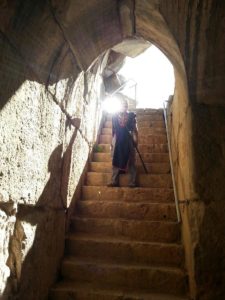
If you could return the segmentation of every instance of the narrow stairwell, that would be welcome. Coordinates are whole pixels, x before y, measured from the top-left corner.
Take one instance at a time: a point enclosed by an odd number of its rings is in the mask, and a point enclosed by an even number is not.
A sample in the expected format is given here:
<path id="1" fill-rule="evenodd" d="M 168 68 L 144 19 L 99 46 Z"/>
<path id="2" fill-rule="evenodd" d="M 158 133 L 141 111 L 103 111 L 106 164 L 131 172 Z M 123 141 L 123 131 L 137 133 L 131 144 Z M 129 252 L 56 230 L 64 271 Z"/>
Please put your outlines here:
<path id="1" fill-rule="evenodd" d="M 140 161 L 137 156 L 138 181 L 138 188 L 127 188 L 128 180 L 128 175 L 120 175 L 120 188 L 109 188 L 105 186 L 111 179 L 111 159 L 110 154 L 111 132 L 111 120 L 109 116 L 105 123 L 97 150 L 93 155 L 93 160 L 90 164 L 86 179 L 86 183 L 82 189 L 82 199 L 78 201 L 76 210 L 71 222 L 71 228 L 66 240 L 65 255 L 61 269 L 62 280 L 50 292 L 50 299 L 55 300 L 89 299 L 94 300 L 129 300 L 182 300 L 187 299 L 187 277 L 184 270 L 184 253 L 181 241 L 181 231 L 180 226 L 177 222 L 172 185 L 165 127 L 162 110 L 137 110 L 137 115 L 139 134 L 139 148 L 150 174 L 145 174 Z"/>

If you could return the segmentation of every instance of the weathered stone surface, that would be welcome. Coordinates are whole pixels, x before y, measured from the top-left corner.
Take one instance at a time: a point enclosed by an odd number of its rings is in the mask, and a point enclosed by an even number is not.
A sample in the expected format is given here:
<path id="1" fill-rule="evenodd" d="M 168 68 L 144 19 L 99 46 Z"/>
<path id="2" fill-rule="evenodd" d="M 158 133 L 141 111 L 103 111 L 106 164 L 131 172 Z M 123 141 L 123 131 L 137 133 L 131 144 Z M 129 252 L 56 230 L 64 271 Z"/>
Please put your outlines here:
<path id="1" fill-rule="evenodd" d="M 166 144 L 146 144 L 140 144 L 139 142 L 138 148 L 141 154 L 142 153 L 167 153 L 168 151 L 168 145 Z M 94 152 L 98 153 L 99 152 L 101 153 L 110 152 L 110 144 L 99 144 L 95 147 Z"/>
<path id="2" fill-rule="evenodd" d="M 168 163 L 145 163 L 145 165 L 147 169 L 149 174 L 166 174 L 170 173 L 170 164 Z M 112 171 L 112 163 L 110 162 L 91 162 L 89 166 L 89 170 L 92 172 L 111 173 Z M 140 161 L 137 161 L 136 166 L 138 174 L 139 173 L 145 173 L 143 166 Z"/>
<path id="3" fill-rule="evenodd" d="M 136 109 L 132 110 L 136 113 L 136 116 L 137 120 L 142 121 L 144 120 L 155 121 L 155 117 L 157 119 L 159 118 L 162 122 L 164 119 L 164 114 L 162 109 Z M 111 114 L 107 114 L 106 119 L 107 122 L 112 120 L 112 116 Z"/>
<path id="4" fill-rule="evenodd" d="M 90 218 L 85 218 L 73 217 L 71 223 L 72 229 L 78 232 L 96 234 L 102 234 L 107 235 L 110 237 L 118 237 L 131 238 L 139 241 L 160 242 L 172 243 L 174 242 L 176 243 L 180 241 L 180 230 L 179 225 L 175 222 L 157 222 L 132 220 L 118 219 L 112 219 L 108 218 L 104 219 Z"/>
<path id="5" fill-rule="evenodd" d="M 169 292 L 173 290 L 175 294 L 183 294 L 185 290 L 184 278 L 185 276 L 179 269 L 165 268 L 154 268 L 144 266 L 128 265 L 117 265 L 92 263 L 88 261 L 78 261 L 71 259 L 64 259 L 62 267 L 62 272 L 65 278 L 81 281 L 87 278 L 91 281 L 96 283 L 100 287 L 101 284 L 114 284 L 115 287 L 121 287 L 137 289 L 150 290 L 153 292 Z"/>
<path id="6" fill-rule="evenodd" d="M 140 127 L 138 131 L 139 131 L 139 134 L 144 134 L 142 133 L 151 134 L 161 134 L 165 135 L 166 133 L 165 128 L 159 127 L 160 128 L 144 127 Z M 112 134 L 112 129 L 110 128 L 103 128 L 102 130 L 102 134 Z"/>
<path id="7" fill-rule="evenodd" d="M 147 120 L 142 120 L 144 121 L 138 120 L 138 128 L 145 127 L 165 127 L 165 123 L 164 121 L 150 120 L 148 117 Z M 112 126 L 112 122 L 110 121 L 106 121 L 104 125 L 106 129 L 107 128 L 111 128 Z"/>
<path id="8" fill-rule="evenodd" d="M 29 207 L 24 205 L 25 206 L 19 206 L 17 220 L 14 229 L 13 235 L 11 235 L 9 245 L 9 255 L 7 260 L 7 264 L 10 270 L 10 274 L 7 283 L 6 290 L 10 289 L 15 298 L 28 300 L 29 299 L 34 299 L 40 295 L 47 295 L 49 287 L 53 282 L 59 269 L 59 261 L 61 260 L 64 248 L 65 220 L 65 215 L 64 211 L 58 211 L 46 210 L 42 208 Z M 26 279 L 29 273 L 29 280 Z M 48 267 L 46 270 L 46 264 Z"/>
<path id="9" fill-rule="evenodd" d="M 156 265 L 173 266 L 181 267 L 183 263 L 183 254 L 182 246 L 178 244 L 158 243 L 153 243 L 132 241 L 115 238 L 109 238 L 106 236 L 91 236 L 87 234 L 70 234 L 66 240 L 66 253 L 69 257 L 75 255 L 87 259 L 100 260 L 103 262 L 123 263 Z"/>
<path id="10" fill-rule="evenodd" d="M 125 56 L 131 57 L 134 58 L 142 53 L 146 50 L 151 46 L 151 43 L 148 42 L 142 39 L 124 39 L 123 42 L 120 43 L 113 47 L 113 49 L 114 51 L 122 54 Z"/>
<path id="11" fill-rule="evenodd" d="M 68 300 L 68 297 L 74 297 L 75 299 L 82 300 L 90 299 L 95 300 L 119 300 L 123 299 L 136 300 L 140 300 L 140 298 L 143 300 L 186 300 L 188 299 L 180 296 L 170 296 L 167 294 L 144 293 L 143 290 L 134 292 L 126 291 L 123 289 L 116 289 L 118 290 L 108 288 L 103 290 L 102 289 L 98 289 L 95 285 L 79 283 L 79 287 L 74 287 L 74 283 L 68 284 L 64 282 L 58 286 L 51 291 L 50 298 L 52 300 Z"/>
<path id="12" fill-rule="evenodd" d="M 1 267 L 0 286 L 1 294 L 4 299 L 43 299 L 47 297 L 49 287 L 56 279 L 64 242 L 65 222 L 65 215 L 64 208 L 70 205 L 84 169 L 92 143 L 96 138 L 99 123 L 98 110 L 98 102 L 102 79 L 98 74 L 98 64 L 95 73 L 88 72 L 82 73 L 77 66 L 77 62 L 71 50 L 53 16 L 49 3 L 28 1 L 23 3 L 0 4 L 1 21 L 0 54 L 1 73 L 0 78 L 0 167 L 0 190 L 4 192 L 4 197 L 0 199 L 0 213 L 3 219 L 1 234 L 2 239 L 0 263 Z M 68 116 L 82 120 L 78 132 L 68 120 Z M 21 220 L 17 212 L 17 205 L 30 212 Z M 98 87 L 93 89 L 96 82 Z M 62 209 L 62 213 L 57 212 Z"/>
<path id="13" fill-rule="evenodd" d="M 138 186 L 142 187 L 161 188 L 172 188 L 172 182 L 171 175 L 163 174 L 158 174 L 154 175 L 148 174 L 138 174 L 137 177 L 137 182 Z M 111 174 L 107 173 L 100 173 L 88 172 L 86 178 L 86 183 L 87 185 L 98 186 L 105 186 L 110 182 L 111 178 Z M 121 186 L 128 186 L 129 177 L 128 174 L 121 174 L 120 177 L 119 182 Z"/>
<path id="14" fill-rule="evenodd" d="M 105 186 L 82 186 L 82 196 L 84 200 L 115 200 L 119 199 L 122 201 L 140 201 L 163 202 L 169 202 L 174 201 L 174 193 L 172 189 L 158 188 L 136 188 L 134 194 L 134 190 L 126 187 L 116 188 L 109 188 Z"/>
<path id="15" fill-rule="evenodd" d="M 169 157 L 168 153 L 141 153 L 142 159 L 147 163 L 168 163 L 169 161 Z M 110 153 L 94 153 L 93 156 L 93 161 L 96 162 L 109 162 L 111 161 L 111 157 Z M 137 160 L 140 165 L 140 158 L 137 154 L 136 156 Z"/>
<path id="16" fill-rule="evenodd" d="M 217 104 L 224 105 L 225 94 L 223 84 L 225 77 L 225 63 L 223 55 L 225 45 L 225 41 L 223 33 L 225 9 L 224 2 L 217 2 L 209 0 L 199 2 L 195 1 L 188 1 L 180 5 L 179 1 L 160 0 L 159 2 L 160 10 L 169 25 L 170 30 L 176 38 L 185 63 L 189 85 L 189 93 L 192 99 L 198 102 L 213 105 Z M 173 18 L 175 14 L 178 18 Z"/>
<path id="17" fill-rule="evenodd" d="M 140 144 L 165 144 L 167 141 L 167 137 L 163 135 L 149 134 L 145 135 L 140 133 L 138 139 Z M 110 136 L 112 135 L 102 135 L 104 134 L 100 135 L 99 142 L 103 144 L 111 144 L 112 137 Z"/>
<path id="18" fill-rule="evenodd" d="M 55 16 L 63 31 L 68 41 L 81 69 L 86 71 L 96 58 L 105 51 L 109 49 L 123 40 L 120 26 L 119 17 L 117 9 L 118 7 L 116 2 L 109 0 L 95 0 L 91 2 L 88 2 L 80 6 L 80 2 L 68 0 L 64 1 L 58 0 L 54 0 L 53 5 L 53 9 Z"/>
<path id="19" fill-rule="evenodd" d="M 11 236 L 12 236 L 15 224 L 16 219 L 15 216 L 10 216 L 5 213 L 1 208 L 0 211 L 0 259 L 1 263 L 0 264 L 0 275 L 1 279 L 0 286 L 0 292 L 2 296 L 3 294 L 7 295 L 11 293 L 11 288 L 8 284 L 8 279 L 10 275 L 10 269 L 8 263 L 7 265 L 7 260 L 10 252 L 9 245 Z"/>
<path id="20" fill-rule="evenodd" d="M 136 220 L 147 220 L 158 221 L 163 220 L 176 221 L 177 219 L 175 208 L 174 204 L 162 204 L 146 202 L 132 203 L 120 201 L 115 201 L 111 202 L 109 201 L 102 201 L 90 200 L 88 201 L 79 201 L 77 205 L 77 215 L 82 216 L 90 217 L 111 218 L 138 219 Z"/>

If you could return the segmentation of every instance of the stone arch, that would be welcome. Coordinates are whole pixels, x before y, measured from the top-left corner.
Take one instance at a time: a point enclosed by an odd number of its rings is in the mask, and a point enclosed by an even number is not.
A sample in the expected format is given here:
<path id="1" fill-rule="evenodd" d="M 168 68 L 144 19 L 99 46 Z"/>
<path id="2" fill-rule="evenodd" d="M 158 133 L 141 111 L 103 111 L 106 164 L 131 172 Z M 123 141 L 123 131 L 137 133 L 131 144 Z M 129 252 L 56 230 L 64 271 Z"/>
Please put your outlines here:
<path id="1" fill-rule="evenodd" d="M 186 118 L 183 124 L 182 134 L 180 131 L 178 137 L 186 143 L 183 152 L 187 151 L 190 141 L 186 141 L 186 133 L 190 128 L 190 119 L 186 117 L 188 109 L 188 101 L 186 77 L 183 61 L 178 46 L 169 29 L 160 11 L 156 1 L 134 1 L 122 1 L 100 0 L 86 1 L 82 7 L 78 7 L 79 1 L 67 1 L 54 0 L 46 2 L 50 5 L 45 6 L 44 1 L 39 8 L 37 1 L 33 10 L 32 2 L 27 1 L 25 5 L 25 13 L 21 20 L 16 13 L 18 22 L 14 23 L 14 27 L 5 33 L 5 37 L 10 36 L 12 40 L 20 49 L 20 59 L 26 57 L 25 64 L 17 63 L 21 69 L 30 67 L 21 73 L 27 75 L 23 77 L 17 76 L 14 93 L 19 85 L 27 79 L 44 84 L 54 83 L 73 74 L 72 79 L 75 81 L 80 73 L 87 70 L 100 55 L 117 44 L 121 42 L 126 38 L 142 38 L 153 43 L 167 55 L 174 67 L 175 71 L 176 87 L 174 100 L 175 113 L 173 113 L 178 120 Z M 181 182 L 179 191 L 181 199 L 186 197 L 190 197 L 190 192 L 187 186 L 181 186 L 185 176 L 181 170 L 177 174 L 177 181 Z M 29 31 L 29 22 L 34 19 L 36 23 L 31 28 L 36 39 L 33 41 L 27 34 Z M 39 52 L 38 46 L 33 52 L 32 47 L 38 40 L 43 47 L 45 41 L 49 48 L 45 45 L 43 53 Z M 189 169 L 190 161 L 186 160 L 184 168 Z M 59 134 L 61 135 L 65 127 L 59 128 Z M 174 131 L 174 137 L 179 130 L 175 126 Z M 60 68 L 62 62 L 65 64 L 62 70 Z M 73 68 L 71 66 L 71 61 L 75 62 Z M 118 13 L 121 4 L 123 9 Z M 105 18 L 98 20 L 99 15 Z M 45 160 L 48 155 L 50 150 L 45 155 Z M 53 34 L 49 40 L 49 33 Z M 37 66 L 44 65 L 42 69 Z M 29 18 L 23 17 L 29 14 Z M 59 66 L 59 72 L 55 71 Z M 124 16 L 125 22 L 122 21 Z M 23 9 L 22 5 L 19 9 Z M 13 17 L 9 13 L 9 17 Z M 95 11 L 97 15 L 95 18 Z M 95 26 L 92 25 L 94 21 Z"/>

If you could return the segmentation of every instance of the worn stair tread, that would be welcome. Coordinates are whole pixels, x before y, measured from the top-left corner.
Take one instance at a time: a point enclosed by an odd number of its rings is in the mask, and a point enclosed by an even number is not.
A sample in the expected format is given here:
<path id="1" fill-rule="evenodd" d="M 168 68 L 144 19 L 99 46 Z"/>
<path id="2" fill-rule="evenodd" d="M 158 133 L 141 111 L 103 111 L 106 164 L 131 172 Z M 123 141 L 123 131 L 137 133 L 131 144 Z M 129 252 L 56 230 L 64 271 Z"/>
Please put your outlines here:
<path id="1" fill-rule="evenodd" d="M 109 205 L 114 205 L 112 206 L 118 205 L 123 207 L 124 205 L 130 207 L 144 206 L 148 206 L 149 208 L 162 207 L 170 207 L 173 209 L 175 209 L 175 203 L 171 202 L 172 203 L 165 203 L 157 202 L 151 201 L 153 202 L 147 201 L 142 201 L 142 200 L 134 202 L 125 201 L 121 201 L 121 199 L 115 200 L 106 200 L 108 201 L 101 200 L 97 200 L 89 199 L 84 201 L 82 200 L 81 200 L 78 202 L 77 203 L 79 207 L 79 204 L 84 205 L 90 204 L 101 205 L 101 204 L 103 205 L 107 203 Z"/>
<path id="2" fill-rule="evenodd" d="M 116 288 L 105 284 L 104 287 L 100 287 L 92 282 L 78 282 L 74 283 L 74 281 L 65 280 L 60 282 L 52 288 L 52 291 L 65 292 L 75 292 L 82 293 L 82 297 L 86 297 L 84 295 L 97 296 L 94 300 L 107 300 L 105 299 L 112 300 L 188 300 L 188 298 L 184 296 L 178 296 L 159 293 L 149 293 L 144 291 L 143 289 L 139 290 L 133 290 L 122 288 Z M 105 298 L 100 298 L 102 296 Z M 83 300 L 86 298 L 81 298 Z M 52 300 L 55 298 L 51 298 Z M 59 298 L 62 299 L 64 298 Z M 75 298 L 78 299 L 80 298 Z"/>
<path id="3" fill-rule="evenodd" d="M 140 119 L 144 117 L 150 118 L 151 120 L 152 116 L 154 120 L 154 117 L 158 117 L 162 118 L 162 121 L 166 120 L 164 118 L 164 113 L 162 112 L 142 112 L 134 110 L 132 110 L 136 115 L 136 119 Z M 110 121 L 111 123 L 113 116 L 114 115 L 109 115 L 104 118 L 104 122 L 108 122 Z"/>
<path id="4" fill-rule="evenodd" d="M 163 108 L 136 108 L 134 111 L 139 114 L 153 114 L 157 113 L 159 114 L 163 114 Z"/>
<path id="5" fill-rule="evenodd" d="M 92 218 L 80 217 L 76 216 L 71 218 L 71 232 L 85 232 L 101 234 L 105 234 L 109 236 L 113 236 L 122 237 L 126 236 L 131 238 L 135 240 L 148 241 L 160 242 L 171 243 L 180 241 L 181 236 L 181 232 L 180 227 L 178 222 L 167 220 L 156 221 L 144 220 L 129 220 L 122 218 L 118 219 L 106 218 Z"/>
<path id="6" fill-rule="evenodd" d="M 93 265 L 97 265 L 104 268 L 104 267 L 113 269 L 118 268 L 130 270 L 131 269 L 140 270 L 138 269 L 149 270 L 153 270 L 176 273 L 180 275 L 185 275 L 185 271 L 180 268 L 177 267 L 163 266 L 146 265 L 145 263 L 141 264 L 142 263 L 122 263 L 106 262 L 101 259 L 83 258 L 77 258 L 73 256 L 65 256 L 62 263 L 65 264 L 84 265 L 88 265 L 92 266 Z"/>
<path id="7" fill-rule="evenodd" d="M 105 218 L 90 218 L 74 216 L 71 219 L 71 231 L 82 232 L 96 233 L 101 234 L 106 234 L 109 236 L 115 236 L 120 237 L 127 236 L 136 240 L 172 243 L 180 241 L 181 235 L 180 227 L 178 222 L 167 220 L 156 221 L 144 220 L 128 220 L 123 218 L 119 219 Z"/>
<path id="8" fill-rule="evenodd" d="M 141 241 L 137 240 L 129 238 L 130 237 L 111 237 L 107 235 L 99 234 L 94 234 L 82 233 L 76 232 L 78 233 L 69 233 L 66 235 L 66 239 L 78 240 L 89 241 L 87 240 L 102 242 L 108 242 L 118 244 L 116 243 L 123 244 L 134 244 L 140 245 L 138 244 L 145 245 L 151 245 L 161 247 L 174 247 L 179 248 L 183 247 L 181 243 L 182 242 L 166 243 L 161 242 Z"/>
<path id="9" fill-rule="evenodd" d="M 84 259 L 72 257 L 66 257 L 62 263 L 62 275 L 66 278 L 73 280 L 80 280 L 78 281 L 86 280 L 95 282 L 102 285 L 107 284 L 111 284 L 117 287 L 125 286 L 129 288 L 142 288 L 151 292 L 156 292 L 163 291 L 169 293 L 172 289 L 176 295 L 183 294 L 186 290 L 186 273 L 182 270 L 180 268 L 164 266 L 149 266 L 145 264 L 137 263 L 126 263 L 122 262 L 120 263 L 106 262 L 99 259 Z"/>
<path id="10" fill-rule="evenodd" d="M 157 156 L 162 158 L 162 159 L 166 157 L 166 158 L 170 156 L 169 155 L 167 152 L 163 153 L 159 152 L 160 153 L 154 152 L 156 153 L 146 153 L 148 152 L 144 153 L 142 151 L 141 156 L 143 156 L 143 160 L 145 156 L 146 157 L 150 156 L 154 157 L 158 157 Z M 97 155 L 101 155 L 110 157 L 111 160 L 110 152 L 95 152 L 93 156 Z M 163 163 L 163 161 L 155 161 L 157 162 L 152 162 L 155 163 Z"/>
<path id="11" fill-rule="evenodd" d="M 137 185 L 140 187 L 149 187 L 164 188 L 162 187 L 172 188 L 172 179 L 171 174 L 137 174 L 136 181 L 137 179 Z M 111 174 L 107 173 L 99 172 L 87 172 L 86 177 L 86 185 L 94 186 L 98 186 L 107 185 L 111 180 Z M 129 174 L 121 174 L 119 178 L 119 182 L 120 186 L 128 186 L 129 176 Z M 134 191 L 135 193 L 135 189 L 133 189 Z"/>
<path id="12" fill-rule="evenodd" d="M 90 220 L 99 220 L 107 222 L 111 222 L 115 221 L 122 222 L 131 222 L 147 224 L 156 224 L 162 223 L 178 225 L 180 224 L 176 221 L 166 220 L 153 220 L 155 221 L 149 220 L 136 220 L 121 218 L 116 219 L 114 218 L 108 218 L 90 217 L 72 216 L 71 219 Z"/>
<path id="13" fill-rule="evenodd" d="M 156 178 L 160 178 L 160 177 L 164 178 L 168 179 L 166 178 L 171 178 L 171 175 L 169 174 L 139 174 L 138 173 L 139 177 L 145 178 L 143 177 Z M 101 172 L 89 172 L 91 171 L 87 172 L 87 174 L 93 174 L 97 175 L 102 174 L 104 176 L 109 173 Z M 122 174 L 120 175 L 124 177 L 128 175 L 129 174 Z"/>
<path id="14" fill-rule="evenodd" d="M 142 159 L 143 159 L 145 163 L 169 163 L 169 154 L 167 153 L 141 153 Z M 111 154 L 106 152 L 106 153 L 103 152 L 93 153 L 93 162 L 112 162 Z M 138 155 L 137 155 L 136 159 L 139 163 L 140 165 L 140 160 Z"/>
<path id="15" fill-rule="evenodd" d="M 116 263 L 124 262 L 128 263 L 133 262 L 152 265 L 163 266 L 170 266 L 183 267 L 184 263 L 184 252 L 181 244 L 173 243 L 145 242 L 124 238 L 114 237 L 110 239 L 110 237 L 106 235 L 101 235 L 97 234 L 93 235 L 87 234 L 78 234 L 74 233 L 66 236 L 65 251 L 66 255 L 79 257 L 100 258 L 105 261 L 118 262 Z"/>
<path id="16" fill-rule="evenodd" d="M 154 119 L 149 118 L 142 120 L 140 118 L 136 120 L 138 121 L 137 122 L 138 128 L 144 127 L 148 127 L 152 128 L 156 127 L 161 128 L 165 128 L 165 121 L 160 118 L 152 118 Z M 112 128 L 112 121 L 109 120 L 104 123 L 104 128 Z"/>
<path id="17" fill-rule="evenodd" d="M 157 136 L 162 137 L 162 135 L 161 134 L 156 132 L 157 133 L 149 133 L 145 134 L 144 131 L 142 134 L 141 132 L 138 136 L 139 138 L 147 136 L 152 136 L 159 137 Z M 101 136 L 105 136 L 109 137 L 113 136 L 109 133 L 106 133 L 104 134 L 105 133 L 101 134 Z M 146 143 L 142 143 L 140 144 L 144 144 Z M 104 144 L 103 142 L 102 144 Z M 159 144 L 161 144 L 160 142 Z"/>
<path id="18" fill-rule="evenodd" d="M 137 187 L 135 189 L 135 194 L 133 189 L 126 187 L 118 187 L 96 186 L 90 186 L 84 185 L 82 188 L 82 201 L 91 200 L 117 201 L 118 198 L 120 201 L 135 202 L 142 201 L 146 201 L 164 203 L 169 203 L 174 202 L 174 193 L 172 188 L 159 188 Z"/>
<path id="19" fill-rule="evenodd" d="M 165 167 L 170 166 L 169 162 L 149 162 L 151 163 L 146 163 L 146 165 L 150 166 L 148 167 L 159 166 L 163 166 Z M 96 161 L 92 161 L 91 164 L 95 164 L 98 165 L 96 164 L 102 165 L 100 164 L 107 166 L 110 170 L 112 167 L 112 162 Z M 139 163 L 140 166 L 143 166 L 141 165 L 143 164 Z"/>
<path id="20" fill-rule="evenodd" d="M 131 202 L 121 201 L 120 199 L 112 201 L 108 200 L 109 201 L 99 200 L 98 201 L 89 199 L 89 200 L 82 201 L 81 199 L 78 203 L 78 204 L 81 203 L 88 203 L 92 204 L 92 203 L 97 205 L 100 204 L 106 204 L 104 203 L 115 205 L 122 205 L 124 204 L 130 206 L 137 206 L 146 205 L 150 207 L 157 206 L 163 206 L 167 207 L 169 206 L 175 209 L 175 203 L 165 203 L 155 202 L 143 201 Z"/>
<path id="21" fill-rule="evenodd" d="M 148 143 L 150 144 L 154 143 L 159 144 L 163 144 L 167 143 L 167 137 L 166 135 L 152 134 L 143 135 L 145 134 L 139 134 L 138 139 L 138 140 L 140 144 L 144 144 Z M 102 143 L 111 143 L 112 137 L 111 135 L 107 134 L 101 134 L 99 138 L 99 142 Z"/>
<path id="22" fill-rule="evenodd" d="M 142 153 L 158 153 L 156 154 L 164 153 L 168 153 L 168 145 L 167 143 L 155 144 L 140 144 L 139 142 L 138 148 L 141 154 Z M 94 149 L 94 153 L 110 153 L 110 143 L 104 143 L 106 144 L 101 143 L 97 143 L 99 144 L 96 144 Z"/>
<path id="23" fill-rule="evenodd" d="M 175 204 L 171 203 L 165 204 L 167 203 L 161 203 L 139 202 L 135 202 L 109 201 L 100 201 L 89 200 L 85 201 L 77 201 L 77 209 L 78 215 L 83 216 L 104 217 L 111 216 L 111 218 L 115 218 L 119 219 L 122 218 L 130 220 L 175 220 L 177 219 L 176 212 Z"/>
<path id="24" fill-rule="evenodd" d="M 171 170 L 170 164 L 165 162 L 166 163 L 145 163 L 145 165 L 148 171 L 148 174 L 170 174 Z M 112 173 L 112 163 L 110 162 L 91 162 L 89 165 L 89 171 L 91 172 L 102 173 L 100 172 L 108 173 Z M 136 165 L 137 172 L 140 174 L 144 174 L 146 172 L 145 171 L 141 162 L 137 162 Z"/>
<path id="25" fill-rule="evenodd" d="M 164 127 L 159 127 L 151 126 L 153 127 L 147 126 L 143 126 L 138 129 L 139 134 L 153 134 L 162 135 L 166 135 L 166 128 Z M 108 127 L 103 127 L 101 131 L 101 134 L 107 134 L 111 135 L 112 133 L 112 129 Z"/>

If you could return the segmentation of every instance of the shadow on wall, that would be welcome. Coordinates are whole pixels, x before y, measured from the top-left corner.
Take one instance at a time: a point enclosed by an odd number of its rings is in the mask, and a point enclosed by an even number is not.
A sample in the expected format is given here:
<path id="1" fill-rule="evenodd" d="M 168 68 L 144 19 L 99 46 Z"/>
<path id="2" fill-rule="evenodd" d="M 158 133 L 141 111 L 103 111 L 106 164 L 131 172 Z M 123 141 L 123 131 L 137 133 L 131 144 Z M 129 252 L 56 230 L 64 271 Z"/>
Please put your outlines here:
<path id="1" fill-rule="evenodd" d="M 63 149 L 62 144 L 56 147 L 49 158 L 48 167 L 50 174 L 50 178 L 45 186 L 41 195 L 35 206 L 26 204 L 19 204 L 15 222 L 14 232 L 9 241 L 9 256 L 7 261 L 7 265 L 10 269 L 11 276 L 8 279 L 2 299 L 34 300 L 47 299 L 49 289 L 56 281 L 59 275 L 59 270 L 64 251 L 64 247 L 66 227 L 66 222 L 75 204 L 83 178 L 83 173 L 73 195 L 70 207 L 66 210 L 66 197 L 69 180 L 73 146 L 77 135 L 77 129 L 75 129 L 66 150 L 63 154 Z"/>
<path id="2" fill-rule="evenodd" d="M 195 118 L 193 118 L 193 139 L 195 150 L 195 167 L 196 165 L 195 174 L 196 190 L 200 196 L 201 202 L 195 204 L 194 211 L 198 218 L 199 230 L 199 240 L 195 248 L 196 274 L 196 279 L 199 289 L 198 291 L 200 299 L 212 299 L 219 300 L 225 298 L 225 241 L 224 237 L 225 229 L 225 207 L 224 203 L 225 195 L 224 179 L 225 165 L 225 109 L 224 107 L 210 107 L 206 105 L 200 105 L 195 107 Z"/>
<path id="3" fill-rule="evenodd" d="M 3 295 L 4 299 L 20 299 L 26 300 L 45 299 L 48 292 L 49 287 L 53 282 L 59 269 L 59 265 L 63 254 L 64 246 L 65 224 L 65 212 L 60 194 L 62 166 L 63 162 L 62 153 L 62 145 L 58 145 L 53 152 L 49 160 L 49 167 L 50 177 L 38 201 L 35 206 L 31 205 L 19 204 L 18 207 L 17 218 L 13 235 L 10 240 L 9 245 L 9 256 L 7 262 L 8 267 L 10 268 L 11 274 L 9 278 Z M 34 242 L 29 246 L 30 240 Z"/>

